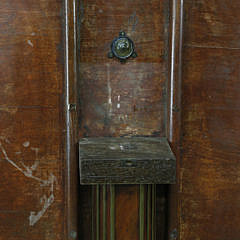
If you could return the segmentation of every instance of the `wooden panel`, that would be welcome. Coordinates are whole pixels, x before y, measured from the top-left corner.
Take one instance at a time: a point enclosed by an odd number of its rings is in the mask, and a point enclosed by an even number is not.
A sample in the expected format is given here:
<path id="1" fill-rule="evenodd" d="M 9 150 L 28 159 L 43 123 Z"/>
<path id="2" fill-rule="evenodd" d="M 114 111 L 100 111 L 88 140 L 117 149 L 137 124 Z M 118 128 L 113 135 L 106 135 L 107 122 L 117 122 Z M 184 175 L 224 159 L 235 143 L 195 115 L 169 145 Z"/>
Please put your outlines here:
<path id="1" fill-rule="evenodd" d="M 81 107 L 80 136 L 114 136 L 137 135 L 165 136 L 166 102 L 166 85 L 167 75 L 168 31 L 164 31 L 168 26 L 168 1 L 161 1 L 155 0 L 150 3 L 144 0 L 119 2 L 115 1 L 110 2 L 102 1 L 85 0 L 81 2 L 81 9 L 79 22 L 80 26 L 80 39 L 79 86 Z M 130 60 L 125 64 L 120 64 L 117 59 L 108 59 L 107 55 L 110 49 L 111 43 L 121 30 L 124 30 L 130 38 L 134 41 L 138 56 L 135 60 Z"/>
<path id="2" fill-rule="evenodd" d="M 226 0 L 210 0 L 212 1 L 199 0 L 193 1 L 185 0 L 185 9 L 184 13 L 186 26 L 185 24 L 185 45 L 191 46 L 192 45 L 201 47 L 216 48 L 216 47 L 223 48 L 225 47 L 235 49 L 240 47 L 239 37 L 240 39 L 239 25 L 240 17 L 238 13 L 238 10 L 240 6 L 240 2 L 236 0 L 230 2 Z"/>
<path id="3" fill-rule="evenodd" d="M 176 157 L 176 184 L 169 186 L 168 191 L 168 199 L 167 197 L 168 205 L 168 235 L 169 239 L 176 239 L 178 234 L 179 226 L 180 222 L 179 217 L 181 213 L 179 209 L 179 190 L 181 182 L 180 183 L 179 169 L 181 165 L 181 100 L 182 78 L 182 60 L 183 28 L 183 4 L 184 0 L 173 0 L 170 9 L 170 13 L 171 31 L 170 29 L 171 49 L 170 47 L 171 52 L 170 65 L 171 71 L 169 71 L 169 76 L 170 82 L 168 85 L 168 96 L 169 100 L 168 115 L 168 123 L 167 127 L 168 131 L 168 139 L 170 143 L 172 149 Z"/>
<path id="4" fill-rule="evenodd" d="M 21 1 L 15 0 L 11 1 L 3 0 L 0 4 L 0 32 L 1 36 L 0 43 L 0 73 L 1 85 L 0 94 L 1 98 L 0 109 L 0 166 L 1 170 L 0 181 L 0 239 L 33 239 L 64 239 L 63 231 L 64 217 L 63 179 L 62 174 L 64 159 L 63 151 L 64 147 L 63 118 L 63 52 L 62 29 L 62 18 L 61 14 L 62 2 L 57 0 L 49 1 L 45 0 L 35 1 Z"/>
<path id="5" fill-rule="evenodd" d="M 213 240 L 226 239 L 240 239 L 238 223 L 240 219 L 238 198 L 240 198 L 239 183 L 239 164 L 240 160 L 239 143 L 240 127 L 239 123 L 240 113 L 240 102 L 239 61 L 240 55 L 239 46 L 240 38 L 239 33 L 240 19 L 237 13 L 239 4 L 238 0 L 229 2 L 225 1 L 186 1 L 185 2 L 185 36 L 183 60 L 183 93 L 182 97 L 183 107 L 182 111 L 183 131 L 183 143 L 182 150 L 183 156 L 180 175 L 181 179 L 181 224 L 180 239 L 188 240 L 197 239 L 209 239 Z"/>
<path id="6" fill-rule="evenodd" d="M 169 7 L 170 1 L 166 0 L 162 1 L 158 0 L 147 1 L 143 0 L 112 1 L 80 0 L 78 8 L 78 37 L 77 42 L 78 46 L 79 100 L 79 138 L 102 137 L 143 136 L 166 137 L 167 103 L 167 93 L 169 68 L 168 64 L 169 44 Z M 115 239 L 147 239 L 147 232 L 144 227 L 139 233 L 139 227 L 145 220 L 145 214 L 142 218 L 137 210 L 140 199 L 139 186 L 134 185 L 130 187 L 121 187 L 121 192 L 116 188 L 116 223 L 115 228 L 116 234 Z M 107 57 L 113 39 L 118 36 L 119 31 L 125 31 L 134 42 L 138 55 L 137 59 L 130 59 L 126 64 L 122 64 L 116 59 L 111 59 Z M 86 217 L 87 222 L 81 222 L 81 228 L 88 227 L 93 223 Z M 91 209 L 89 205 L 85 213 L 88 217 L 95 208 L 94 203 Z M 164 235 L 158 232 L 156 239 L 160 239 Z M 142 205 L 141 212 L 145 212 L 146 205 Z M 86 233 L 82 238 L 90 236 Z M 154 229 L 152 225 L 148 229 Z M 96 213 L 93 217 L 95 222 Z M 142 186 L 141 190 L 147 188 Z M 102 233 L 99 238 L 102 239 Z M 103 206 L 99 209 L 102 211 Z"/>
<path id="7" fill-rule="evenodd" d="M 80 188 L 80 191 L 78 199 L 78 217 L 79 215 L 78 221 L 79 225 L 78 230 L 78 235 L 79 239 L 83 239 L 83 240 L 87 239 L 91 239 L 96 240 L 95 236 L 92 232 L 96 231 L 96 224 L 92 224 L 93 222 L 93 216 L 95 220 L 96 207 L 95 202 L 96 204 L 96 197 L 95 195 L 96 191 L 88 186 L 83 186 L 83 184 Z M 91 236 L 94 235 L 94 237 Z"/>
<path id="8" fill-rule="evenodd" d="M 79 141 L 79 153 L 80 179 L 82 184 L 110 183 L 119 184 L 166 184 L 175 183 L 176 165 L 176 160 L 171 150 L 166 138 L 146 138 L 141 137 L 123 138 L 111 138 L 107 137 L 103 138 L 99 137 L 100 138 L 84 138 Z"/>
<path id="9" fill-rule="evenodd" d="M 116 240 L 124 240 L 139 239 L 139 186 L 134 185 L 132 186 L 117 186 L 116 189 L 116 201 L 118 206 L 116 209 Z"/>

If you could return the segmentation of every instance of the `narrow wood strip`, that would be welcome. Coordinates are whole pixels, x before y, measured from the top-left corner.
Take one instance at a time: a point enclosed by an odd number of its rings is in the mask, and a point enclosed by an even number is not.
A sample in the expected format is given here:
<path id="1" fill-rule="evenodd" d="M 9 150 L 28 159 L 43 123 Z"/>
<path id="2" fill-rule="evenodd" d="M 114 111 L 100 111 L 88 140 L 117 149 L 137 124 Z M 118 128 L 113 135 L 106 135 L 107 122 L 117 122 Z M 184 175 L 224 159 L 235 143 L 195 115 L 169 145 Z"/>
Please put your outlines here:
<path id="1" fill-rule="evenodd" d="M 95 240 L 95 232 L 96 226 L 95 222 L 96 218 L 95 212 L 96 214 L 95 198 L 95 194 L 96 190 L 95 192 L 96 187 L 94 186 L 92 186 L 92 219 L 91 234 L 91 239 L 94 240 Z"/>
<path id="2" fill-rule="evenodd" d="M 152 209 L 152 218 L 151 223 L 152 221 L 152 226 L 151 230 L 152 230 L 151 236 L 152 236 L 151 240 L 155 240 L 156 238 L 156 232 L 155 228 L 156 224 L 156 220 L 155 215 L 156 217 L 156 185 L 154 184 L 150 186 L 152 186 L 152 207 L 151 205 Z"/>
<path id="3" fill-rule="evenodd" d="M 115 185 L 110 185 L 110 240 L 115 240 Z"/>
<path id="4" fill-rule="evenodd" d="M 147 240 L 150 240 L 150 236 L 151 238 L 150 233 L 152 224 L 151 221 L 152 220 L 151 217 L 151 212 L 152 214 L 151 207 L 152 200 L 151 197 L 152 197 L 151 194 L 151 186 L 153 185 L 148 184 L 147 187 Z"/>
<path id="5" fill-rule="evenodd" d="M 77 204 L 78 187 L 77 189 L 78 182 L 77 165 L 76 156 L 77 126 L 77 116 L 75 111 L 69 111 L 70 103 L 76 103 L 77 90 L 76 84 L 77 80 L 76 79 L 76 66 L 75 62 L 76 58 L 76 24 L 76 5 L 77 1 L 72 1 L 66 0 L 61 3 L 64 3 L 64 14 L 65 18 L 64 21 L 65 31 L 63 31 L 65 34 L 64 38 L 65 46 L 65 53 L 64 51 L 65 59 L 65 67 L 64 65 L 65 72 L 64 91 L 64 109 L 60 110 L 64 112 L 64 118 L 66 131 L 65 142 L 63 148 L 65 148 L 66 157 L 65 168 L 65 194 L 65 207 L 64 211 L 66 212 L 65 226 L 68 239 L 71 236 L 78 235 L 78 212 L 76 211 L 78 203 Z M 37 96 L 41 96 L 41 90 Z M 38 75 L 34 76 L 37 77 Z"/>
<path id="6" fill-rule="evenodd" d="M 118 138 L 101 137 L 97 138 L 82 138 L 79 142 L 79 153 L 81 184 L 149 184 L 153 183 L 170 184 L 175 183 L 175 167 L 176 163 L 174 155 L 166 138 L 152 138 L 144 137 Z"/>
<path id="7" fill-rule="evenodd" d="M 100 194 L 100 189 L 99 191 L 100 186 L 98 184 L 96 187 L 96 240 L 99 240 L 100 238 L 100 201 L 99 203 L 100 198 L 99 200 Z"/>
<path id="8" fill-rule="evenodd" d="M 168 94 L 169 98 L 168 105 L 168 115 L 169 119 L 167 122 L 167 135 L 168 139 L 171 144 L 172 149 L 175 154 L 177 159 L 176 171 L 178 175 L 180 171 L 180 160 L 181 152 L 179 147 L 182 140 L 182 132 L 181 128 L 182 114 L 182 108 L 181 104 L 182 94 L 182 71 L 183 73 L 182 64 L 183 40 L 183 26 L 184 12 L 183 10 L 184 0 L 169 0 L 170 6 L 170 15 L 171 31 L 170 31 L 172 42 L 169 51 L 171 55 L 170 63 L 171 65 L 171 69 L 169 77 L 171 81 L 168 87 Z M 180 226 L 180 201 L 179 193 L 180 189 L 181 176 L 176 176 L 177 183 L 169 187 L 168 198 L 168 219 L 166 223 L 168 226 L 168 231 L 170 232 L 174 229 L 178 229 L 178 226 Z M 156 238 L 159 238 L 159 226 L 156 229 Z M 157 215 L 155 218 L 159 218 Z"/>
<path id="9" fill-rule="evenodd" d="M 139 231 L 139 240 L 144 240 L 144 233 L 145 235 L 144 226 L 145 228 L 144 223 L 144 208 L 145 192 L 145 187 L 142 183 L 140 186 L 140 196 L 139 213 L 139 227 L 140 225 L 139 229 L 140 233 Z"/>
<path id="10" fill-rule="evenodd" d="M 102 198 L 103 202 L 102 204 L 103 210 L 103 230 L 102 228 L 103 238 L 101 239 L 106 240 L 107 238 L 107 205 L 106 190 L 106 185 L 103 185 L 102 190 L 103 188 L 103 194 Z"/>

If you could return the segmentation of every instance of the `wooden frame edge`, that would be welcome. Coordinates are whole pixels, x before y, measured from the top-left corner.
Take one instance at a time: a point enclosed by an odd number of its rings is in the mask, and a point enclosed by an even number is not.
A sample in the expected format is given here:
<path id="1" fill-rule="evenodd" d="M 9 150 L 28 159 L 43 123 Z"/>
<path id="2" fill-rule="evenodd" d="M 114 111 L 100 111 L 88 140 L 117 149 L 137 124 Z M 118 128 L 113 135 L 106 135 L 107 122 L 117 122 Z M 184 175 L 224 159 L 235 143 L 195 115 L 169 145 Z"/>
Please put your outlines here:
<path id="1" fill-rule="evenodd" d="M 63 164 L 64 168 L 64 190 L 65 194 L 64 201 L 64 210 L 65 214 L 64 221 L 64 229 L 65 235 L 64 239 L 69 239 L 73 240 L 78 238 L 78 216 L 77 212 L 78 206 L 78 174 L 77 147 L 77 101 L 76 85 L 77 81 L 76 56 L 76 0 L 64 0 L 64 29 L 65 37 L 64 35 L 65 49 L 64 48 L 65 56 L 65 109 L 64 107 L 65 115 L 65 125 L 66 129 L 64 129 L 65 135 L 66 136 L 65 141 L 65 163 Z"/>
<path id="2" fill-rule="evenodd" d="M 182 71 L 182 56 L 183 34 L 183 8 L 184 0 L 172 0 L 170 4 L 170 24 L 171 28 L 170 33 L 170 41 L 169 74 L 168 99 L 168 120 L 167 135 L 172 148 L 175 154 L 177 159 L 176 168 L 177 169 L 176 184 L 169 187 L 168 206 L 168 239 L 172 240 L 179 239 L 180 235 L 180 198 L 179 194 L 181 181 L 179 172 L 181 163 L 181 97 Z"/>

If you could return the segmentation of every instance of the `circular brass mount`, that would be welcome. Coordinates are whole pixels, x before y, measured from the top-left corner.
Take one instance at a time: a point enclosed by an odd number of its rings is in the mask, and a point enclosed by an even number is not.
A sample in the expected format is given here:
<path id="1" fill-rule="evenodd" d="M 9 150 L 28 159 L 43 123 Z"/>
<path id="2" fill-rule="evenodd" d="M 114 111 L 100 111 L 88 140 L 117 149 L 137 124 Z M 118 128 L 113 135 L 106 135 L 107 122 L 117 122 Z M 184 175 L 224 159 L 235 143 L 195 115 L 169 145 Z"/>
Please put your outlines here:
<path id="1" fill-rule="evenodd" d="M 133 41 L 128 37 L 127 38 L 125 31 L 124 33 L 123 31 L 119 33 L 119 37 L 114 39 L 111 45 L 111 50 L 108 54 L 108 57 L 111 58 L 115 57 L 119 59 L 122 62 L 126 62 L 127 59 L 131 57 L 135 58 L 137 57 L 137 53 L 135 52 L 134 45 Z"/>

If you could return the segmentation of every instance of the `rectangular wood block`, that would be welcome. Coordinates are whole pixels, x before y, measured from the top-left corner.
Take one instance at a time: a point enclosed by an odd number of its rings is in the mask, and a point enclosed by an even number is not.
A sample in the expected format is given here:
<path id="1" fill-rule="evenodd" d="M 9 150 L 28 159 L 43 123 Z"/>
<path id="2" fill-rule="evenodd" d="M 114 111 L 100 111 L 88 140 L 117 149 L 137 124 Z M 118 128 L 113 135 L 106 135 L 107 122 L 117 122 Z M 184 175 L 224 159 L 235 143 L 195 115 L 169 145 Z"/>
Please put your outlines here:
<path id="1" fill-rule="evenodd" d="M 79 145 L 80 184 L 160 184 L 174 184 L 176 176 L 176 160 L 166 138 L 150 137 L 134 137 L 130 138 L 124 137 L 120 138 L 104 137 L 97 138 L 84 138 L 80 140 Z"/>

